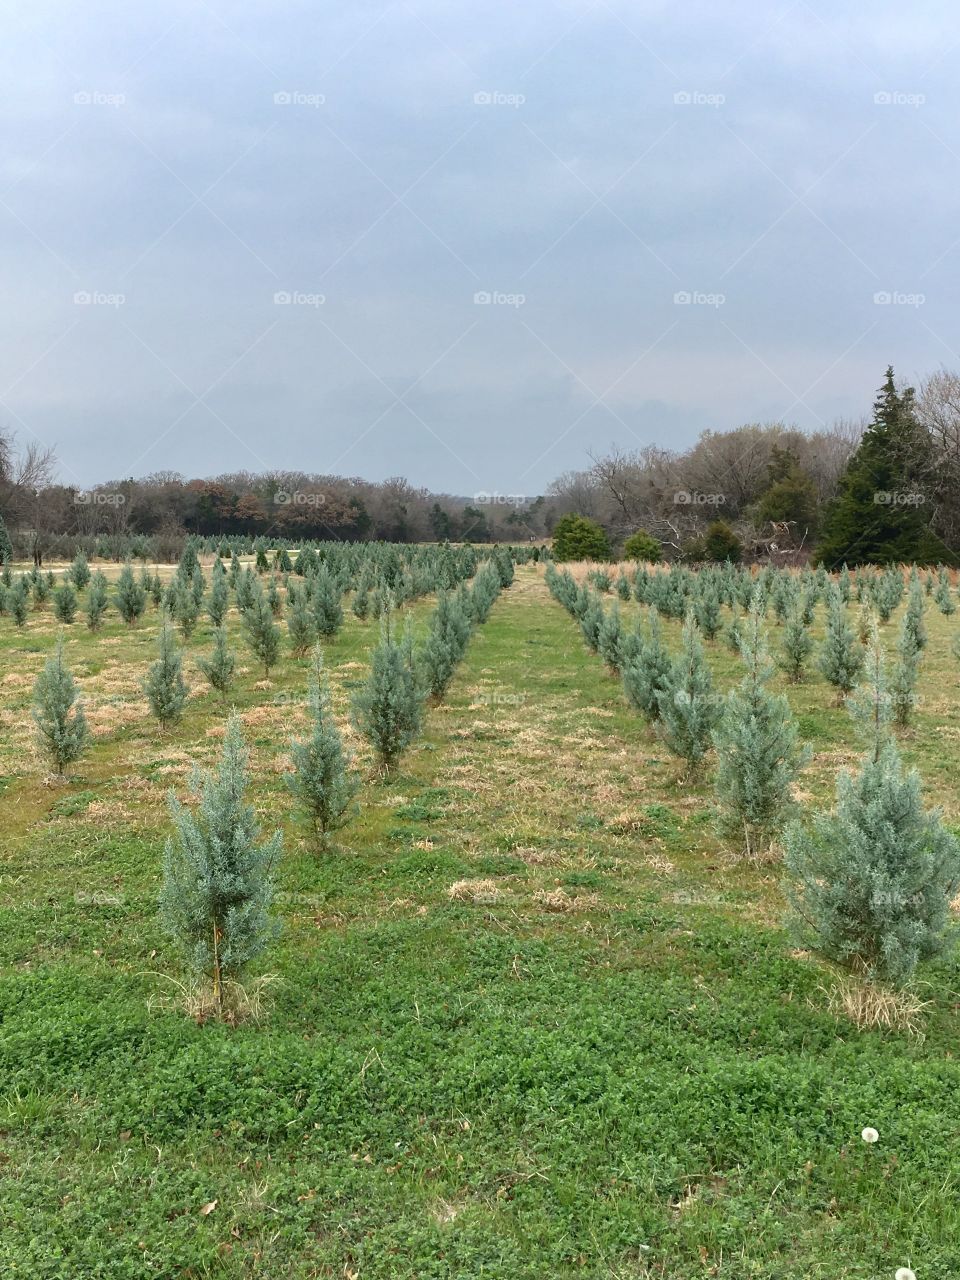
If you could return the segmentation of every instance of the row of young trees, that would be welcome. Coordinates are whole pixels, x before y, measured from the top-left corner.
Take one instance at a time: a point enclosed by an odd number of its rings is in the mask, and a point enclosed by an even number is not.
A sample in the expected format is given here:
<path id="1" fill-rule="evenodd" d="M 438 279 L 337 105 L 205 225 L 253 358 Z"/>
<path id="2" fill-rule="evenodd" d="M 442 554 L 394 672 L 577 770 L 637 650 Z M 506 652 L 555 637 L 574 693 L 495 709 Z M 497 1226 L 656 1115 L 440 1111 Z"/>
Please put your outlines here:
<path id="1" fill-rule="evenodd" d="M 787 896 L 802 934 L 825 955 L 869 979 L 899 988 L 911 979 L 918 963 L 944 948 L 949 904 L 960 883 L 960 844 L 935 813 L 923 809 L 919 775 L 904 768 L 891 729 L 909 722 L 920 658 L 927 641 L 923 619 L 925 595 L 919 574 L 912 573 L 897 646 L 897 665 L 889 680 L 879 633 L 905 592 L 901 573 L 842 575 L 836 582 L 819 573 L 789 574 L 770 570 L 754 578 L 729 568 L 696 575 L 638 573 L 633 593 L 649 604 L 647 626 L 624 632 L 617 603 L 604 611 L 599 591 L 548 565 L 547 581 L 554 596 L 579 621 L 584 638 L 621 680 L 625 696 L 692 775 L 701 772 L 709 752 L 717 753 L 713 782 L 720 834 L 748 857 L 768 856 L 776 841 L 782 843 Z M 867 752 L 857 774 L 838 777 L 836 811 L 817 815 L 810 826 L 797 821 L 791 792 L 810 751 L 801 742 L 786 697 L 768 688 L 775 668 L 769 654 L 764 621 L 771 602 L 784 634 L 780 664 L 791 680 L 801 680 L 813 641 L 808 629 L 819 597 L 826 599 L 827 623 L 819 664 L 867 739 Z M 719 600 L 747 609 L 723 630 L 744 664 L 744 679 L 726 695 L 717 694 L 702 642 L 720 634 Z M 659 614 L 675 617 L 684 609 L 680 652 L 671 655 L 663 641 Z M 948 577 L 940 574 L 926 585 L 945 615 L 956 611 Z M 845 615 L 852 594 L 860 597 L 864 649 Z M 629 581 L 618 585 L 620 597 L 629 598 Z M 599 587 L 610 587 L 609 578 L 600 571 Z M 953 649 L 960 659 L 959 635 Z"/>
<path id="2" fill-rule="evenodd" d="M 270 914 L 274 869 L 283 849 L 281 831 L 262 842 L 252 806 L 247 802 L 248 756 L 238 714 L 228 720 L 221 761 L 215 772 L 194 775 L 190 785 L 199 803 L 195 812 L 169 796 L 176 836 L 165 845 L 161 914 L 195 980 L 209 985 L 213 1012 L 222 1015 L 247 963 L 264 949 L 277 927 Z M 470 585 L 463 581 L 454 592 L 441 587 L 422 645 L 416 647 L 408 613 L 401 637 L 397 637 L 391 599 L 383 610 L 380 640 L 372 652 L 369 679 L 353 698 L 353 722 L 372 747 L 378 767 L 389 776 L 421 729 L 426 700 L 442 700 L 475 626 L 485 622 L 501 590 L 513 582 L 513 559 L 499 549 L 477 571 Z M 307 699 L 310 715 L 309 735 L 291 742 L 292 769 L 284 779 L 319 848 L 352 818 L 361 781 L 333 716 L 320 642 L 314 648 Z M 34 716 L 39 742 L 60 775 L 89 747 L 90 734 L 74 679 L 64 661 L 64 631 L 59 632 L 54 653 L 37 679 L 34 691 Z M 187 694 L 172 624 L 165 614 L 159 635 L 159 656 L 149 670 L 144 687 L 153 712 L 163 726 L 180 720 Z M 213 658 L 204 667 L 213 685 L 226 692 L 233 665 L 221 619 Z M 243 616 L 257 648 L 262 647 L 261 627 L 274 626 L 269 612 L 264 619 L 258 601 L 267 599 L 260 588 Z M 181 588 L 189 590 L 197 568 L 181 563 Z"/>

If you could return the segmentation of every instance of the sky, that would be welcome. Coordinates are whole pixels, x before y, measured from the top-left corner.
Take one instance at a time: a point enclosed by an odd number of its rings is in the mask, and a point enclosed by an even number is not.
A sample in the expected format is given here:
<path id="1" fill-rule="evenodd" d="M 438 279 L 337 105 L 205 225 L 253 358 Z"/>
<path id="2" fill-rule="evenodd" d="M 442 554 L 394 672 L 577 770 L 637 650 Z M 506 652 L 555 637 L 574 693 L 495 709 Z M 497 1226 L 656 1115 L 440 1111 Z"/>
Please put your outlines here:
<path id="1" fill-rule="evenodd" d="M 868 413 L 888 362 L 908 381 L 959 363 L 956 304 L 960 271 L 960 20 L 948 4 L 628 3 L 617 0 L 413 0 L 401 3 L 195 0 L 149 3 L 8 3 L 0 62 L 0 226 L 5 304 L 0 315 L 0 425 L 57 448 L 62 481 L 79 486 L 170 470 L 193 476 L 284 468 L 381 480 L 398 474 L 440 493 L 537 495 L 558 475 L 615 446 L 685 448 L 702 432 L 779 419 L 809 430 Z"/>

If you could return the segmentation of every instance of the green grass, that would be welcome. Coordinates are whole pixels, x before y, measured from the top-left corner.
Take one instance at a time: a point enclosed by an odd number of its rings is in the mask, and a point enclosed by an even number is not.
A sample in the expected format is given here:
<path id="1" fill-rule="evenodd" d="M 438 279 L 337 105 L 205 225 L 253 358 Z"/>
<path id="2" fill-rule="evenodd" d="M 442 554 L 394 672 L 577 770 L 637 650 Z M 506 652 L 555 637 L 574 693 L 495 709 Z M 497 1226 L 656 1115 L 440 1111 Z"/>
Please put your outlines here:
<path id="1" fill-rule="evenodd" d="M 926 1039 L 857 1030 L 827 1012 L 830 971 L 794 950 L 782 930 L 778 869 L 733 862 L 714 836 L 709 782 L 686 786 L 532 568 L 523 568 L 472 641 L 449 694 L 393 781 L 365 780 L 361 812 L 333 852 L 316 856 L 290 818 L 281 775 L 286 740 L 301 729 L 307 664 L 286 657 L 265 688 L 250 661 L 233 701 L 247 718 L 262 823 L 287 831 L 277 907 L 285 929 L 265 968 L 278 977 L 264 1022 L 233 1029 L 189 1020 L 176 1003 L 179 969 L 155 917 L 168 786 L 183 794 L 189 759 L 213 760 L 223 713 L 198 686 L 182 726 L 160 736 L 135 688 L 154 652 L 156 615 L 132 632 L 113 620 L 96 639 L 79 623 L 69 629 L 68 651 L 99 737 L 66 785 L 50 785 L 29 753 L 29 687 L 56 634 L 49 616 L 32 615 L 25 635 L 0 618 L 1 751 L 3 815 L 0 855 L 0 1274 L 33 1278 L 222 1277 L 500 1278 L 879 1280 L 910 1264 L 922 1280 L 960 1275 L 957 957 L 925 971 Z M 960 666 L 948 653 L 958 623 L 929 610 L 920 717 L 903 746 L 954 825 L 959 822 Z M 819 677 L 787 691 L 816 753 L 801 785 L 808 804 L 829 801 L 837 763 L 854 758 L 850 724 Z M 336 709 L 342 717 L 376 629 L 352 618 L 327 649 Z M 462 879 L 494 879 L 496 900 L 451 900 L 447 889 Z M 708 646 L 721 685 L 736 678 L 736 663 L 719 639 Z M 560 887 L 571 901 L 555 912 L 538 896 Z M 207 650 L 210 633 L 200 627 L 187 652 Z M 858 1135 L 867 1124 L 881 1133 L 871 1148 Z"/>

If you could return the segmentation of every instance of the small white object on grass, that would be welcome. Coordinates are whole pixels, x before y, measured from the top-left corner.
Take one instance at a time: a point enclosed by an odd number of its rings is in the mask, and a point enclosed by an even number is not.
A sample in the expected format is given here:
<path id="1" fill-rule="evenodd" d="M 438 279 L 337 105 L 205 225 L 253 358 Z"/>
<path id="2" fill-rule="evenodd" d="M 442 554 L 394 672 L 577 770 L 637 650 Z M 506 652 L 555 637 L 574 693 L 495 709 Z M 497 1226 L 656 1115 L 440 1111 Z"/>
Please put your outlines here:
<path id="1" fill-rule="evenodd" d="M 895 1274 L 895 1280 L 917 1280 L 915 1272 L 911 1269 L 907 1267 L 900 1267 Z"/>
<path id="2" fill-rule="evenodd" d="M 865 1127 L 862 1131 L 861 1136 L 864 1142 L 871 1144 L 876 1143 L 879 1139 L 879 1133 L 875 1128 L 869 1127 Z M 900 1277 L 899 1280 L 907 1280 L 907 1277 Z"/>

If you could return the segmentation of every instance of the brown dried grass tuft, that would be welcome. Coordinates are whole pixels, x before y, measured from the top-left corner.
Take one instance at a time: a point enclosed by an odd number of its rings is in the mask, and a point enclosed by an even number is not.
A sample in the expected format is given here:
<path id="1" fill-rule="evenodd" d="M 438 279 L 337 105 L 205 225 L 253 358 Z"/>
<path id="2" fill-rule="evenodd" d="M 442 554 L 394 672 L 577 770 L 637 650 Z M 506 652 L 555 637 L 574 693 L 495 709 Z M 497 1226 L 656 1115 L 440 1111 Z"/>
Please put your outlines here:
<path id="1" fill-rule="evenodd" d="M 453 883 L 447 888 L 447 895 L 452 901 L 465 902 L 482 905 L 487 905 L 500 901 L 503 895 L 495 881 L 491 879 L 464 879 Z"/>
<path id="2" fill-rule="evenodd" d="M 922 1042 L 925 1037 L 923 1029 L 923 1014 L 933 1001 L 923 1001 L 911 990 L 897 991 L 875 985 L 859 977 L 841 977 L 832 989 L 821 988 L 827 996 L 827 1008 L 834 1017 L 842 1016 L 852 1021 L 858 1030 L 886 1029 L 906 1033 Z"/>

